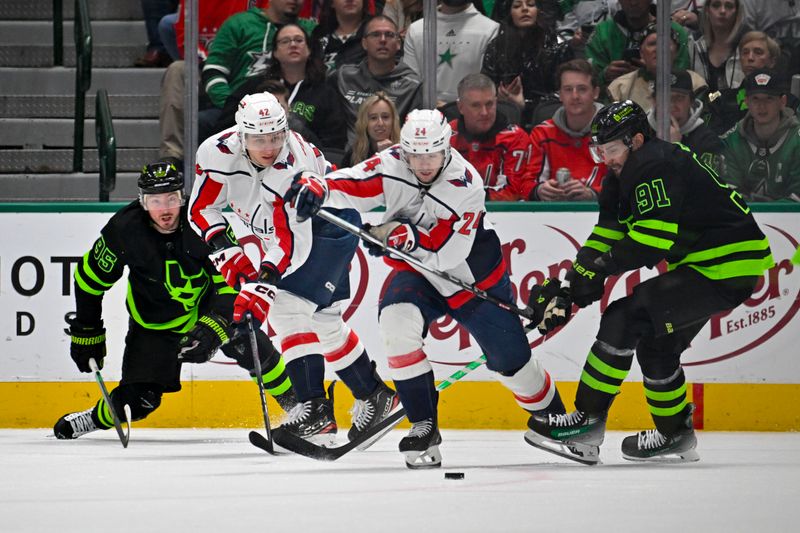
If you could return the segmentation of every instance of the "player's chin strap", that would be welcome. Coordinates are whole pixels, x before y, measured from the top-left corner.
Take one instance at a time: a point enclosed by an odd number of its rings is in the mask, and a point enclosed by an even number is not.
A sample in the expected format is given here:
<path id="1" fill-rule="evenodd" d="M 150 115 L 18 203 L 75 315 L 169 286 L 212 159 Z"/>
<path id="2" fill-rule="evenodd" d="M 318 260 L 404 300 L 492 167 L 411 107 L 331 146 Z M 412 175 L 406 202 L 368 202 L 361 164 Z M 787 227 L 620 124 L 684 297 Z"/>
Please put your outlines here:
<path id="1" fill-rule="evenodd" d="M 471 293 L 477 297 L 528 320 L 533 320 L 533 313 L 531 309 L 518 307 L 493 296 L 484 291 L 449 274 L 429 266 L 412 256 L 395 248 L 386 245 L 380 240 L 360 227 L 350 223 L 323 209 L 318 211 L 315 215 L 357 236 L 363 240 L 384 249 L 387 253 L 416 267 L 439 277 Z"/>

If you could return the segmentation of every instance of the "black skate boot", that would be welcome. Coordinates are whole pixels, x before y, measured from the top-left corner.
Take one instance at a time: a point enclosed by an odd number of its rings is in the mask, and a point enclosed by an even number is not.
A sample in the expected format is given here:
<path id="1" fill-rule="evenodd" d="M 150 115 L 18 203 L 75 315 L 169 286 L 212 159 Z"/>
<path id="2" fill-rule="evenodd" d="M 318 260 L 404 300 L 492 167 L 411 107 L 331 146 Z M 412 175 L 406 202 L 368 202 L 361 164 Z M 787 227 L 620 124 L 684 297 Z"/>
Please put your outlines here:
<path id="1" fill-rule="evenodd" d="M 442 441 L 436 422 L 435 418 L 432 418 L 412 423 L 412 427 L 407 436 L 402 439 L 399 444 L 399 451 L 404 454 L 407 468 L 414 469 L 437 468 L 441 466 L 441 457 L 438 446 Z"/>
<path id="2" fill-rule="evenodd" d="M 694 404 L 690 403 L 685 410 L 685 421 L 675 434 L 668 436 L 664 435 L 657 429 L 646 430 L 624 438 L 621 447 L 623 458 L 632 461 L 676 462 L 692 462 L 700 460 L 696 449 L 697 441 L 692 423 L 692 414 L 695 408 Z"/>
<path id="3" fill-rule="evenodd" d="M 529 430 L 525 435 L 524 440 L 533 446 L 566 458 L 588 465 L 593 465 L 600 462 L 599 453 L 599 446 L 603 443 L 605 430 L 607 413 L 597 414 L 590 414 L 577 411 L 569 414 L 558 414 L 536 415 L 531 416 L 528 422 Z"/>
<path id="4" fill-rule="evenodd" d="M 94 408 L 91 408 L 85 411 L 70 413 L 63 416 L 56 422 L 53 429 L 56 439 L 76 439 L 81 436 L 99 429 L 105 429 L 107 428 L 98 427 L 92 415 Z"/>
<path id="5" fill-rule="evenodd" d="M 364 400 L 356 400 L 351 411 L 352 417 L 352 425 L 348 433 L 348 440 L 352 441 L 357 439 L 365 432 L 386 418 L 401 406 L 398 394 L 380 381 L 374 392 Z M 356 448 L 361 451 L 365 450 L 393 428 L 391 426 L 382 431 Z"/>
<path id="6" fill-rule="evenodd" d="M 333 389 L 335 382 L 328 387 L 329 400 L 323 397 L 310 399 L 304 402 L 297 403 L 287 414 L 287 419 L 282 425 L 276 428 L 276 432 L 285 431 L 319 446 L 331 446 L 335 444 L 337 429 L 333 408 Z"/>

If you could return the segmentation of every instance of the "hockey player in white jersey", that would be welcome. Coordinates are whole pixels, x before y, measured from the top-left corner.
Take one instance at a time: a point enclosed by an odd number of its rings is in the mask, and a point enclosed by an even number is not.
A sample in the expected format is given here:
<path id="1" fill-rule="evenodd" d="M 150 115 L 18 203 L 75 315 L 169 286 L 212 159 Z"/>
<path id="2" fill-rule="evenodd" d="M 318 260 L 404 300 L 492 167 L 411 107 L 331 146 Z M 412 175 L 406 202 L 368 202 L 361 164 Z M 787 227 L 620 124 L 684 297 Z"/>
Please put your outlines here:
<path id="1" fill-rule="evenodd" d="M 297 177 L 286 200 L 292 200 L 300 217 L 315 214 L 320 205 L 369 211 L 378 206 L 386 206 L 382 224 L 364 227 L 386 245 L 403 251 L 437 270 L 446 272 L 507 302 L 512 303 L 512 292 L 498 237 L 485 219 L 484 191 L 480 175 L 460 154 L 450 149 L 451 128 L 439 111 L 415 110 L 410 113 L 401 131 L 401 143 L 385 150 L 357 166 L 328 174 L 325 178 L 307 172 Z M 533 355 L 519 317 L 435 275 L 394 259 L 385 258 L 395 270 L 379 305 L 379 324 L 391 374 L 412 427 L 399 446 L 410 468 L 438 467 L 442 463 L 438 448 L 441 441 L 437 420 L 438 393 L 435 389 L 433 372 L 424 350 L 424 340 L 429 324 L 447 313 L 469 331 L 486 354 L 488 367 L 513 394 L 518 404 L 529 413 L 564 413 L 564 408 L 554 382 Z M 386 249 L 375 245 L 367 245 L 373 255 L 381 255 Z"/>
<path id="2" fill-rule="evenodd" d="M 290 413 L 281 428 L 317 444 L 332 444 L 337 428 L 333 411 L 333 399 L 324 395 L 324 362 L 328 363 L 356 397 L 352 427 L 347 436 L 352 440 L 400 405 L 398 395 L 379 378 L 358 336 L 342 320 L 341 301 L 349 297 L 348 267 L 357 246 L 357 238 L 322 220 L 297 221 L 295 210 L 282 199 L 297 172 L 308 170 L 323 174 L 331 167 L 318 149 L 288 128 L 286 113 L 272 94 L 260 93 L 243 97 L 236 113 L 236 125 L 209 138 L 198 148 L 195 180 L 189 206 L 190 220 L 194 228 L 212 247 L 212 260 L 230 286 L 241 290 L 234 304 L 234 320 L 241 320 L 248 310 L 266 328 L 267 318 L 274 331 L 299 403 Z M 254 267 L 242 250 L 222 212 L 227 205 L 262 242 L 263 256 L 258 268 Z M 360 215 L 350 208 L 336 215 L 360 224 Z"/>

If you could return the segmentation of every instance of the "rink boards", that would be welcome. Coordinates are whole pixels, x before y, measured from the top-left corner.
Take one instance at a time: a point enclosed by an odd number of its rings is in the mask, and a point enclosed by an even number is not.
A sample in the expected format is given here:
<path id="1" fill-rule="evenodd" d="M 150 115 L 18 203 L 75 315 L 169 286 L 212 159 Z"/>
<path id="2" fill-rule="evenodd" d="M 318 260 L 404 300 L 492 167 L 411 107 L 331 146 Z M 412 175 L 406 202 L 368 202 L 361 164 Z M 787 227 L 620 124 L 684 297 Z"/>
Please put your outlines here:
<path id="1" fill-rule="evenodd" d="M 0 256 L 0 406 L 0 427 L 45 427 L 64 412 L 86 407 L 96 400 L 96 386 L 87 375 L 78 374 L 69 356 L 69 338 L 63 333 L 65 313 L 74 309 L 71 276 L 76 261 L 88 250 L 103 224 L 120 205 L 0 206 L 0 230 L 4 236 Z M 795 399 L 800 393 L 800 331 L 796 315 L 800 302 L 800 275 L 789 261 L 800 242 L 800 216 L 795 205 L 755 205 L 755 215 L 770 240 L 776 263 L 751 299 L 731 313 L 713 318 L 683 357 L 690 393 L 698 407 L 696 423 L 712 430 L 800 430 L 800 410 Z M 523 305 L 531 285 L 551 276 L 563 274 L 597 218 L 593 206 L 573 204 L 567 206 L 514 204 L 491 208 L 487 216 L 500 237 L 519 304 Z M 165 396 L 161 409 L 141 425 L 156 427 L 241 427 L 258 425 L 259 409 L 255 385 L 220 354 L 209 364 L 183 366 L 183 392 Z M 639 281 L 655 274 L 643 270 L 609 280 L 611 286 L 603 302 L 579 311 L 567 326 L 543 342 L 537 333 L 530 334 L 532 349 L 558 383 L 566 402 L 571 403 L 580 371 L 606 305 L 629 291 Z M 454 428 L 505 429 L 524 427 L 525 417 L 506 390 L 494 381 L 484 367 L 440 395 L 442 426 Z M 359 250 L 351 268 L 352 299 L 344 316 L 358 333 L 386 379 L 388 373 L 377 326 L 377 301 L 390 271 L 381 261 Z M 445 318 L 432 326 L 425 349 L 440 380 L 481 354 L 465 331 Z M 121 281 L 106 295 L 104 309 L 109 351 L 104 374 L 109 382 L 119 379 L 122 345 L 127 323 L 124 301 L 127 285 Z M 615 404 L 609 426 L 619 430 L 650 425 L 636 365 Z M 345 426 L 352 400 L 344 387 L 338 387 L 337 416 Z M 247 253 L 255 260 L 259 247 L 240 231 Z M 381 213 L 370 213 L 364 220 L 379 223 Z"/>

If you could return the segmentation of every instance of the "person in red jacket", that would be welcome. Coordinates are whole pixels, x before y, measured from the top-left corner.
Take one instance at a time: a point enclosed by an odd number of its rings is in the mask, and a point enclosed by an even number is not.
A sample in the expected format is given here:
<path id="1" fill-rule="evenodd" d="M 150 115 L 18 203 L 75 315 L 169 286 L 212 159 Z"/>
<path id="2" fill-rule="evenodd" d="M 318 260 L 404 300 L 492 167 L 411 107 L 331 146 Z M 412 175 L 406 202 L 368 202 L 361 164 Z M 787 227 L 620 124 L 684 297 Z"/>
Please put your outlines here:
<path id="1" fill-rule="evenodd" d="M 528 200 L 535 185 L 535 181 L 529 166 L 531 148 L 530 137 L 520 126 L 510 123 L 507 117 L 497 111 L 497 95 L 495 83 L 485 75 L 476 73 L 465 76 L 458 85 L 458 99 L 457 106 L 461 117 L 450 122 L 452 130 L 451 146 L 473 165 L 483 178 L 487 200 L 509 201 Z"/>
<path id="2" fill-rule="evenodd" d="M 606 173 L 606 164 L 595 162 L 589 150 L 591 121 L 601 105 L 596 102 L 599 94 L 599 86 L 592 67 L 584 58 L 566 62 L 559 66 L 556 76 L 559 98 L 563 105 L 556 110 L 554 117 L 534 127 L 531 134 L 532 153 L 529 170 L 535 179 L 535 187 L 532 192 L 532 199 L 542 201 L 587 201 L 596 200 Z"/>

